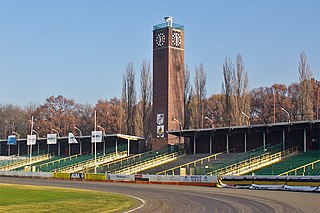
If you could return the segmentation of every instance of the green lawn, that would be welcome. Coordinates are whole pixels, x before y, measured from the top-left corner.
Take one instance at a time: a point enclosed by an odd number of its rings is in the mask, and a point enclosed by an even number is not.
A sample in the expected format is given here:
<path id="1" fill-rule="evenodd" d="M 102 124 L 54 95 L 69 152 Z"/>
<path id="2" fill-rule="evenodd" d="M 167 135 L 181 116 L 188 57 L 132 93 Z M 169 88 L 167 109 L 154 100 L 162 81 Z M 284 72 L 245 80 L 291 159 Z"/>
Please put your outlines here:
<path id="1" fill-rule="evenodd" d="M 75 189 L 68 189 L 51 187 L 18 185 L 8 184 L 0 184 L 0 212 L 67 212 L 122 212 L 134 207 L 136 204 L 135 200 L 132 198 L 116 194 L 95 191 Z"/>

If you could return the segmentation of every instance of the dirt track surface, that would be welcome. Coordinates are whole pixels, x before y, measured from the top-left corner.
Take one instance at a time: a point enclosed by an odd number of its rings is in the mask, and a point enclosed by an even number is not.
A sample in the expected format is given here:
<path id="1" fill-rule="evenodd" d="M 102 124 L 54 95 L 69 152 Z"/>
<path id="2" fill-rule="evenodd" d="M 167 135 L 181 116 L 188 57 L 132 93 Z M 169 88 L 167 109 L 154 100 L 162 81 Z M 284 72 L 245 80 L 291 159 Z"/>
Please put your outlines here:
<path id="1" fill-rule="evenodd" d="M 139 202 L 142 207 L 133 212 L 162 212 L 183 213 L 194 212 L 198 213 L 203 212 L 241 212 L 245 213 L 252 212 L 266 212 L 270 213 L 277 212 L 309 212 L 320 213 L 320 193 L 293 192 L 257 190 L 239 189 L 230 189 L 206 187 L 181 186 L 173 185 L 159 185 L 118 183 L 71 181 L 40 179 L 18 178 L 0 177 L 0 183 L 7 183 L 31 185 L 40 185 L 60 187 L 86 189 L 119 193 L 133 196 L 143 199 L 145 203 Z"/>

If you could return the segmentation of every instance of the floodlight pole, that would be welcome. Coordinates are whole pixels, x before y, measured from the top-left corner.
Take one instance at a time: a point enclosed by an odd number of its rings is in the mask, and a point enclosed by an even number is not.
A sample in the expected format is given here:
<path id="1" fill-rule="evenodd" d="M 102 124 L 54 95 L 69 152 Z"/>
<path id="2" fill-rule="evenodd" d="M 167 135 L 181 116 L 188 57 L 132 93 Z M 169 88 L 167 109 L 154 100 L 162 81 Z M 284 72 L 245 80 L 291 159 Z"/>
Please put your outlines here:
<path id="1" fill-rule="evenodd" d="M 250 118 L 247 114 L 242 111 L 241 114 L 245 116 L 248 120 L 248 126 L 250 126 Z"/>
<path id="2" fill-rule="evenodd" d="M 105 134 L 105 128 L 104 128 L 99 125 L 97 125 L 97 127 L 103 130 L 103 153 L 105 156 L 105 151 L 106 147 L 104 146 L 106 146 L 104 138 Z"/>
<path id="3" fill-rule="evenodd" d="M 180 128 L 180 133 L 178 143 L 178 151 L 180 151 L 180 145 L 182 130 L 182 123 L 178 120 L 174 118 L 173 121 L 177 122 L 179 124 Z"/>
<path id="4" fill-rule="evenodd" d="M 12 134 L 16 135 L 18 140 L 19 141 L 20 141 L 20 137 L 21 135 L 14 131 L 12 131 Z M 18 143 L 18 157 L 20 154 L 20 143 Z M 10 144 L 9 147 L 10 148 Z M 8 150 L 10 151 L 10 149 Z M 9 153 L 10 156 L 10 152 Z"/>
<path id="5" fill-rule="evenodd" d="M 36 133 L 38 139 L 39 141 L 39 133 L 35 130 L 31 130 L 35 133 Z M 39 144 L 40 143 L 37 143 L 38 147 L 38 155 L 40 154 L 40 150 L 39 149 L 40 149 Z"/>
<path id="6" fill-rule="evenodd" d="M 97 122 L 96 109 L 95 112 L 95 124 L 94 129 L 95 133 L 94 138 L 94 142 L 95 146 L 94 144 L 95 154 L 94 168 L 94 172 L 96 175 L 96 171 L 97 167 L 96 169 L 97 154 L 97 147 L 96 142 L 97 144 L 96 139 L 96 132 Z"/>
<path id="7" fill-rule="evenodd" d="M 57 139 L 58 147 L 58 156 L 60 156 L 60 145 L 59 141 Z M 57 136 L 59 140 L 60 135 L 59 137 L 59 131 L 58 131 L 54 129 L 51 130 L 57 133 Z"/>
<path id="8" fill-rule="evenodd" d="M 31 166 L 32 162 L 32 143 L 30 143 L 30 166 L 29 164 L 30 168 L 30 173 L 32 170 Z M 34 118 L 32 115 L 31 126 L 30 135 L 34 134 L 33 133 L 33 124 Z"/>
<path id="9" fill-rule="evenodd" d="M 280 109 L 285 112 L 287 114 L 288 118 L 288 123 L 290 123 L 290 115 L 288 111 L 286 109 L 282 108 Z"/>
<path id="10" fill-rule="evenodd" d="M 76 127 L 73 128 L 77 130 L 78 130 L 80 134 L 79 138 L 80 148 L 80 156 L 82 153 L 82 142 L 81 141 L 82 133 L 80 129 Z"/>
<path id="11" fill-rule="evenodd" d="M 211 124 L 212 129 L 214 129 L 214 125 L 213 122 L 214 124 L 213 120 L 206 116 L 204 118 L 210 122 Z"/>

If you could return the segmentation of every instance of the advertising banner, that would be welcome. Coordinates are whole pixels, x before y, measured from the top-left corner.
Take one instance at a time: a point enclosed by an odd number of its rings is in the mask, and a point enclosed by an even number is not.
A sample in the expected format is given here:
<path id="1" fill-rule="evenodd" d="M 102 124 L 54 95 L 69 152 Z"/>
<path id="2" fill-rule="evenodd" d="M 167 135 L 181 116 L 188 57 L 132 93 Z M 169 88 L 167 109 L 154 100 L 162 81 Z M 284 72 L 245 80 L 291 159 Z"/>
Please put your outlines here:
<path id="1" fill-rule="evenodd" d="M 10 135 L 9 134 L 8 139 L 7 145 L 16 145 L 16 135 Z"/>
<path id="2" fill-rule="evenodd" d="M 70 178 L 75 179 L 84 179 L 84 174 L 82 173 L 71 173 L 70 176 Z"/>
<path id="3" fill-rule="evenodd" d="M 35 145 L 36 143 L 36 135 L 27 135 L 27 145 Z"/>
<path id="4" fill-rule="evenodd" d="M 177 175 L 149 175 L 149 181 L 154 182 L 181 182 L 181 176 Z"/>
<path id="5" fill-rule="evenodd" d="M 197 175 L 191 175 L 189 176 L 181 176 L 181 181 L 184 182 L 192 182 L 196 183 L 194 182 L 209 183 L 216 183 L 217 181 L 217 180 L 216 176 Z"/>
<path id="6" fill-rule="evenodd" d="M 101 181 L 106 180 L 106 174 L 85 174 L 85 179 L 88 180 L 99 180 Z"/>
<path id="7" fill-rule="evenodd" d="M 71 144 L 77 144 L 78 142 L 73 134 L 74 133 L 69 133 L 68 136 L 68 143 Z"/>
<path id="8" fill-rule="evenodd" d="M 57 134 L 47 134 L 47 144 L 56 144 L 57 142 Z"/>
<path id="9" fill-rule="evenodd" d="M 108 180 L 123 181 L 134 181 L 135 179 L 135 175 L 119 174 L 107 174 L 107 178 Z"/>
<path id="10" fill-rule="evenodd" d="M 98 142 L 96 143 L 102 142 L 102 131 L 92 131 L 91 139 L 91 143 L 93 143 Z"/>
<path id="11" fill-rule="evenodd" d="M 63 179 L 69 179 L 70 177 L 70 173 L 54 173 L 54 178 Z"/>

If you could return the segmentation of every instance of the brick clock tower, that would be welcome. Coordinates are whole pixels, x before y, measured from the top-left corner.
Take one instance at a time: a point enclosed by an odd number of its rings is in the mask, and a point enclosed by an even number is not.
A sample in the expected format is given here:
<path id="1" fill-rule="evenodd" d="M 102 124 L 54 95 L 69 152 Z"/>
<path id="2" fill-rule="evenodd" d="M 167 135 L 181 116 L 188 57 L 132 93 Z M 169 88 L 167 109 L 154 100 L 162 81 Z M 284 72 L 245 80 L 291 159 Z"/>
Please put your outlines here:
<path id="1" fill-rule="evenodd" d="M 182 143 L 182 141 L 175 137 L 167 134 L 167 130 L 178 130 L 183 127 L 184 119 L 184 26 L 173 23 L 172 17 L 165 17 L 165 23 L 154 26 L 153 31 L 153 116 L 152 123 L 153 149 L 159 149 L 169 144 L 173 145 L 174 144 Z"/>

